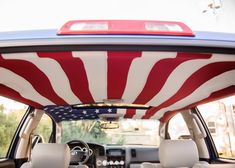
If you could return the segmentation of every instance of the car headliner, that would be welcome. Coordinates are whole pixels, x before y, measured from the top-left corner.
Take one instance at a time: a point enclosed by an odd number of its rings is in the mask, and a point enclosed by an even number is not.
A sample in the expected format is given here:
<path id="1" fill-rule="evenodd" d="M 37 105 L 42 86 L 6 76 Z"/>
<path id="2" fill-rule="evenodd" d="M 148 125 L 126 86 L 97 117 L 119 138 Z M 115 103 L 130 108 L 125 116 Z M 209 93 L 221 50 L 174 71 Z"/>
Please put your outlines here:
<path id="1" fill-rule="evenodd" d="M 67 106 L 73 104 L 102 102 L 106 99 L 122 99 L 123 103 L 132 104 L 141 104 L 151 106 L 146 112 L 136 115 L 137 111 L 133 110 L 129 110 L 123 111 L 123 116 L 127 118 L 138 117 L 144 119 L 149 119 L 149 118 L 166 120 L 176 111 L 194 106 L 194 105 L 208 101 L 234 93 L 235 76 L 235 59 L 234 55 L 203 53 L 177 52 L 119 51 L 77 51 L 57 52 L 42 52 L 8 53 L 0 55 L 0 93 L 4 96 L 27 104 L 40 109 L 47 107 L 49 105 Z"/>

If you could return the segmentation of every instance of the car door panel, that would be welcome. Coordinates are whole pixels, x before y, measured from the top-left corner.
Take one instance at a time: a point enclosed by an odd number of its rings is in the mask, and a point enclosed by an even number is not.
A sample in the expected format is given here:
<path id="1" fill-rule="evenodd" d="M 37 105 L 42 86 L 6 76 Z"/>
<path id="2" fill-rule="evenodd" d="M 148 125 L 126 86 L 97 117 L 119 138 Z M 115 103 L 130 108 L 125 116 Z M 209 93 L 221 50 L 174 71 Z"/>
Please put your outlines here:
<path id="1" fill-rule="evenodd" d="M 0 159 L 0 168 L 15 168 L 15 164 L 14 160 L 10 159 Z"/>

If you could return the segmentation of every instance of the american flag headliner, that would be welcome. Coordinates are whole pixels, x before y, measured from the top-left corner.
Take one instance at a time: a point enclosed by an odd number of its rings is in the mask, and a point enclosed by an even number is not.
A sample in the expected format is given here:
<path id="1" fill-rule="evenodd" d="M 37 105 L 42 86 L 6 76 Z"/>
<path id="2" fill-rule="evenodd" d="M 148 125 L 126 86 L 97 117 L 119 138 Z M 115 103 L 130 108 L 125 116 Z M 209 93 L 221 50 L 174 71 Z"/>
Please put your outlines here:
<path id="1" fill-rule="evenodd" d="M 146 112 L 146 109 L 134 109 L 116 108 L 112 107 L 92 108 L 73 108 L 73 107 L 69 105 L 59 106 L 54 105 L 50 105 L 45 107 L 42 109 L 53 118 L 56 122 L 67 121 L 79 120 L 86 119 L 92 120 L 95 119 L 99 119 L 101 114 L 120 114 L 117 116 L 125 118 L 129 118 L 128 114 L 126 117 L 125 115 L 128 111 L 130 112 L 134 110 L 135 111 L 135 115 L 130 118 L 138 119 L 142 117 Z"/>
<path id="2" fill-rule="evenodd" d="M 144 119 L 153 118 L 157 119 L 167 117 L 174 111 L 216 98 L 230 94 L 235 93 L 234 83 L 235 84 L 235 55 L 217 54 L 189 53 L 175 52 L 142 52 L 92 51 L 72 51 L 70 52 L 43 52 L 21 53 L 0 54 L 0 95 L 13 99 L 38 108 L 43 108 L 49 105 L 60 105 L 64 106 L 73 104 L 103 102 L 104 99 L 121 99 L 128 104 L 145 104 L 153 107 L 142 114 L 138 116 L 135 110 L 131 110 L 123 112 L 125 117 L 130 118 L 137 116 Z"/>

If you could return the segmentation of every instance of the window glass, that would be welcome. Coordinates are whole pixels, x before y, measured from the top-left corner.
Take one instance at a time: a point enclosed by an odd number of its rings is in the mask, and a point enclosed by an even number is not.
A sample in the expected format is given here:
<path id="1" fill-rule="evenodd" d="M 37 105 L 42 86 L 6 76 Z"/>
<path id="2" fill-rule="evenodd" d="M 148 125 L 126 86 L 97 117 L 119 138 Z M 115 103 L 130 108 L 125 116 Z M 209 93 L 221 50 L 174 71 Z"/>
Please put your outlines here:
<path id="1" fill-rule="evenodd" d="M 181 114 L 182 113 L 179 113 L 173 117 L 169 122 L 168 127 L 168 132 L 170 136 L 170 138 L 174 140 L 181 139 L 186 139 L 190 138 L 190 134 L 187 126 Z"/>
<path id="2" fill-rule="evenodd" d="M 235 103 L 235 96 L 234 96 L 212 102 L 202 105 L 198 106 L 198 108 L 206 123 L 214 141 L 218 153 L 220 157 L 227 158 L 231 158 L 235 159 L 235 112 L 234 114 L 235 107 L 234 109 Z"/>
<path id="3" fill-rule="evenodd" d="M 42 136 L 43 142 L 49 142 L 52 132 L 53 128 L 52 120 L 51 119 L 48 115 L 44 114 L 41 119 L 38 126 L 37 127 L 34 133 L 34 135 L 40 135 L 41 138 Z"/>
<path id="4" fill-rule="evenodd" d="M 22 118 L 26 111 L 27 107 L 26 105 L 22 104 L 12 100 L 4 98 L 0 96 L 0 158 L 5 158 L 7 153 L 13 137 L 18 126 Z"/>
<path id="5" fill-rule="evenodd" d="M 158 146 L 160 141 L 158 132 L 159 126 L 159 120 L 153 120 L 147 119 L 149 120 L 131 119 L 122 119 L 117 121 L 118 127 L 114 129 L 105 129 L 101 127 L 101 122 L 98 120 L 89 120 L 67 121 L 62 121 L 61 125 L 62 127 L 62 135 L 61 139 L 62 143 L 65 143 L 72 140 L 76 139 L 80 139 L 86 142 L 93 143 L 104 144 L 127 145 L 147 145 Z"/>

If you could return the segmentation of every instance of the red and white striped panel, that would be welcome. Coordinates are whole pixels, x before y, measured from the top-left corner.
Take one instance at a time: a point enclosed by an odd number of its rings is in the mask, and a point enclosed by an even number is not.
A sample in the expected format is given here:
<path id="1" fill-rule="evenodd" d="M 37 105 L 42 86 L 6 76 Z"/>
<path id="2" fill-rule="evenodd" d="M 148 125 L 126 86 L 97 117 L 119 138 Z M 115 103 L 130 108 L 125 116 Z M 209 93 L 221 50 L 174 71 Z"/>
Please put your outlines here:
<path id="1" fill-rule="evenodd" d="M 145 104 L 154 107 L 145 113 L 132 110 L 127 110 L 125 116 L 129 118 L 155 118 L 159 119 L 169 112 L 184 108 L 201 101 L 212 99 L 212 95 L 224 89 L 235 86 L 235 55 L 217 54 L 183 53 L 171 52 L 133 52 L 95 51 L 91 52 L 83 51 L 74 51 L 72 52 L 46 52 L 22 53 L 0 54 L 0 95 L 40 108 L 47 105 L 63 105 L 72 104 L 101 102 L 105 99 L 123 99 L 124 103 Z M 219 96 L 224 96 L 222 92 Z"/>

